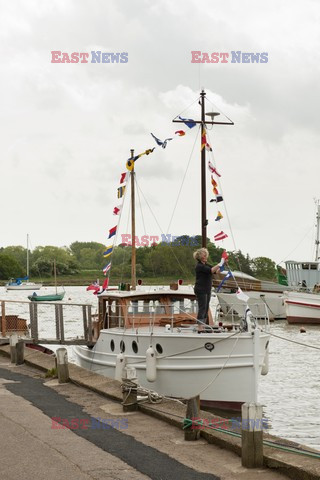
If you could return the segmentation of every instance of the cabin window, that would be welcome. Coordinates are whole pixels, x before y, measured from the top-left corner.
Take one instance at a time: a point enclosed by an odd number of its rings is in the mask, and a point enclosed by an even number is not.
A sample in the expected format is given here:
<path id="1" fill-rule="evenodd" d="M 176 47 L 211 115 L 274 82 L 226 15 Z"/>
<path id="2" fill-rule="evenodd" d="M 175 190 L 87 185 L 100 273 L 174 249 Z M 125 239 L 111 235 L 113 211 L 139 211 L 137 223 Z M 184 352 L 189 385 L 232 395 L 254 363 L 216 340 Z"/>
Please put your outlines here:
<path id="1" fill-rule="evenodd" d="M 162 354 L 163 353 L 163 349 L 161 345 L 160 344 L 156 344 L 156 350 L 158 354 Z"/>
<path id="2" fill-rule="evenodd" d="M 138 353 L 138 346 L 136 341 L 133 341 L 132 344 L 132 349 L 134 353 Z"/>
<path id="3" fill-rule="evenodd" d="M 125 352 L 125 344 L 123 340 L 121 340 L 120 345 L 120 352 L 123 353 Z"/>
<path id="4" fill-rule="evenodd" d="M 110 347 L 112 352 L 114 351 L 115 347 L 114 340 L 112 339 L 110 343 Z"/>
<path id="5" fill-rule="evenodd" d="M 109 328 L 122 327 L 123 327 L 124 323 L 124 321 L 122 311 L 120 304 L 118 300 L 113 300 L 109 302 L 108 314 L 109 320 Z"/>
<path id="6" fill-rule="evenodd" d="M 165 314 L 165 306 L 159 302 L 156 298 L 151 300 L 131 300 L 128 304 L 128 315 L 132 316 L 137 315 L 140 317 L 144 315 L 149 316 L 153 314 Z"/>

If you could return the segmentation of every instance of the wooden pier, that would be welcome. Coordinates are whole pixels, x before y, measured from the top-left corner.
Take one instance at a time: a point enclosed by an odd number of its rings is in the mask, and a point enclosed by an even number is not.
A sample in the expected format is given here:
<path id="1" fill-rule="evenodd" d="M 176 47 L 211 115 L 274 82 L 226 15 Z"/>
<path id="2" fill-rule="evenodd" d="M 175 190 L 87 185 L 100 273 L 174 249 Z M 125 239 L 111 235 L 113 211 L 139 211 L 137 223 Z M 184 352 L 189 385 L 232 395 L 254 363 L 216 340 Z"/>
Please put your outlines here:
<path id="1" fill-rule="evenodd" d="M 14 300 L 0 300 L 0 343 L 8 343 L 11 335 L 16 333 L 30 343 L 39 344 L 84 345 L 92 346 L 95 342 L 93 339 L 93 323 L 95 323 L 91 304 L 60 302 L 38 302 Z M 70 308 L 77 310 L 75 319 L 69 320 L 67 309 L 70 313 Z M 77 335 L 75 336 L 67 332 L 70 328 L 71 323 L 73 330 L 77 330 Z M 44 332 L 49 326 L 52 331 L 51 335 Z M 18 310 L 22 312 L 17 314 Z M 14 314 L 11 310 L 15 310 Z M 44 325 L 46 321 L 46 328 Z"/>

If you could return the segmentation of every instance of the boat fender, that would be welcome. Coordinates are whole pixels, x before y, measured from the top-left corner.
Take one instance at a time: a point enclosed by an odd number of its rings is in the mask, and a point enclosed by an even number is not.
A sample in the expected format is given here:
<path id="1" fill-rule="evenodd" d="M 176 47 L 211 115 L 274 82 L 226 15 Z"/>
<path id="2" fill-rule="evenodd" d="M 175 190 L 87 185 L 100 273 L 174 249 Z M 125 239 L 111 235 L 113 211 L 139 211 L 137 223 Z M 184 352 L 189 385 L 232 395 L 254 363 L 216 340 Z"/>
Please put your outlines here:
<path id="1" fill-rule="evenodd" d="M 265 353 L 265 354 L 262 367 L 261 374 L 263 375 L 267 375 L 269 370 L 269 346 L 267 346 Z"/>
<path id="2" fill-rule="evenodd" d="M 157 373 L 156 362 L 156 353 L 153 347 L 151 346 L 147 349 L 146 354 L 146 375 L 147 381 L 152 382 L 156 380 Z"/>
<path id="3" fill-rule="evenodd" d="M 122 354 L 124 353 L 121 353 L 117 355 L 116 359 L 115 378 L 115 380 L 122 381 L 122 379 L 124 376 L 124 369 L 126 365 L 125 356 Z"/>

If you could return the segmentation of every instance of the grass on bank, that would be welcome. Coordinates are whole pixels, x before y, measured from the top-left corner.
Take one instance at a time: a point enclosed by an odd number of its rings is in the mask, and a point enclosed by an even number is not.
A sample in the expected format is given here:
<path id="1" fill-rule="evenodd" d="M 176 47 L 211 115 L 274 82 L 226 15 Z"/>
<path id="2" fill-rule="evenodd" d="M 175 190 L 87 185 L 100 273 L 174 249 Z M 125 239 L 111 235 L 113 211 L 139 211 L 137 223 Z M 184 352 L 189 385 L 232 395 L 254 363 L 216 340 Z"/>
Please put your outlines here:
<path id="1" fill-rule="evenodd" d="M 77 274 L 62 276 L 57 275 L 57 286 L 84 286 L 89 285 L 94 281 L 99 280 L 100 285 L 104 283 L 105 278 L 100 270 L 84 270 Z M 184 285 L 194 284 L 194 277 L 188 278 L 184 278 L 177 276 L 175 278 L 171 276 L 145 277 L 136 277 L 141 279 L 143 285 L 167 285 L 178 280 L 178 278 L 182 278 Z M 45 286 L 54 286 L 55 282 L 53 277 L 35 277 L 29 278 L 31 282 L 41 283 Z M 131 277 L 116 277 L 111 275 L 109 285 L 117 285 L 120 283 L 131 283 Z M 3 286 L 8 282 L 4 280 L 0 280 L 0 285 Z"/>

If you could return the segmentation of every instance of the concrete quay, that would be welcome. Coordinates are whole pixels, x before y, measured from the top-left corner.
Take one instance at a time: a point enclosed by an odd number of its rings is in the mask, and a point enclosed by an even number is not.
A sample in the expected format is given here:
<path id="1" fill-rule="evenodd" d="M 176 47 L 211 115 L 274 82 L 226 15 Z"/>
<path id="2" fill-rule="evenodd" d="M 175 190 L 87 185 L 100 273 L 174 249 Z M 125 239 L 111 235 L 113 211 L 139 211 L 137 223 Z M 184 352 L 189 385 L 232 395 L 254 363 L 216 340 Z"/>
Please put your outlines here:
<path id="1" fill-rule="evenodd" d="M 287 478 L 320 480 L 320 461 L 318 460 L 264 446 L 264 461 L 266 468 L 249 470 L 241 466 L 241 439 L 207 428 L 201 431 L 201 439 L 195 442 L 185 442 L 182 427 L 186 406 L 171 400 L 165 400 L 159 404 L 140 404 L 137 412 L 124 412 L 120 403 L 122 396 L 120 383 L 70 364 L 69 369 L 71 383 L 58 384 L 57 380 L 45 379 L 43 373 L 55 367 L 54 358 L 31 349 L 25 348 L 25 365 L 14 366 L 8 361 L 9 346 L 0 346 L 0 369 L 0 422 L 1 426 L 0 449 L 1 480 L 17 480 L 28 478 L 51 480 L 58 477 L 71 479 L 140 479 L 171 480 L 249 479 L 274 480 Z M 92 428 L 84 429 L 52 428 L 57 426 L 52 417 L 64 418 L 71 426 L 71 420 L 80 419 Z M 107 419 L 117 428 L 95 428 L 93 423 L 97 418 Z M 294 444 L 266 434 L 267 439 L 289 445 Z M 215 418 L 207 412 L 201 412 L 202 418 Z"/>

